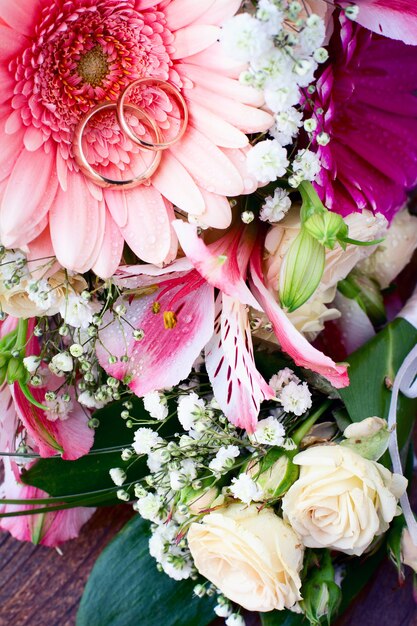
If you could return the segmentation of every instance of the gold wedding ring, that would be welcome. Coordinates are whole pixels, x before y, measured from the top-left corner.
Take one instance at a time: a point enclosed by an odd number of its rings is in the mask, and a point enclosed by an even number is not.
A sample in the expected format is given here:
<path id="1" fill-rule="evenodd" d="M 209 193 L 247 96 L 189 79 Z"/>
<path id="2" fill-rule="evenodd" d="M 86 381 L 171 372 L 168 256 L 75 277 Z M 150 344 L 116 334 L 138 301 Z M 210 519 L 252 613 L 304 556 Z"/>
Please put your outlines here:
<path id="1" fill-rule="evenodd" d="M 137 176 L 126 180 L 119 180 L 111 179 L 101 174 L 96 170 L 92 166 L 87 160 L 82 143 L 85 130 L 91 119 L 101 112 L 106 111 L 113 110 L 117 112 L 118 108 L 118 103 L 114 102 L 103 102 L 93 107 L 82 119 L 78 125 L 75 132 L 73 145 L 74 149 L 74 154 L 78 164 L 86 176 L 96 184 L 103 188 L 119 188 L 128 189 L 133 188 L 148 181 L 157 169 L 161 161 L 162 155 L 160 151 L 154 150 L 154 157 L 152 162 L 147 169 Z M 153 119 L 140 108 L 132 104 L 128 103 L 123 106 L 127 109 L 132 110 L 140 119 L 144 119 L 154 131 L 157 144 L 159 145 L 162 137 L 159 127 Z M 136 135 L 132 133 L 135 138 L 135 143 L 138 143 Z M 126 121 L 124 114 L 122 118 Z"/>
<path id="2" fill-rule="evenodd" d="M 117 103 L 117 115 L 119 124 L 127 136 L 136 144 L 149 151 L 160 151 L 165 150 L 171 147 L 181 140 L 187 128 L 189 120 L 189 114 L 188 107 L 184 98 L 178 89 L 168 82 L 161 79 L 151 78 L 141 78 L 129 84 L 121 95 Z M 152 143 L 144 140 L 134 133 L 125 116 L 126 100 L 129 93 L 135 88 L 143 85 L 154 85 L 174 96 L 180 106 L 183 114 L 181 126 L 177 135 L 172 139 L 168 141 L 159 141 Z"/>

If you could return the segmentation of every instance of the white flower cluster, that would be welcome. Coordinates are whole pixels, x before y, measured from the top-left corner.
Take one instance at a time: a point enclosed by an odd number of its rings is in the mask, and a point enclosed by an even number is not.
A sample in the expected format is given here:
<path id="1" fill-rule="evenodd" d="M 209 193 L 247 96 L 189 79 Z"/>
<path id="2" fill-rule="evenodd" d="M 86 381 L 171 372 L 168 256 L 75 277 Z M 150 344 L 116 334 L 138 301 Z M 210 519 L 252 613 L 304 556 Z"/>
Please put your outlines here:
<path id="1" fill-rule="evenodd" d="M 277 399 L 282 406 L 283 410 L 288 413 L 292 413 L 297 416 L 303 415 L 312 405 L 311 393 L 306 382 L 302 383 L 290 368 L 284 368 L 270 379 L 269 383 L 276 393 Z"/>
<path id="2" fill-rule="evenodd" d="M 313 81 L 318 64 L 326 61 L 328 57 L 327 49 L 323 48 L 326 32 L 324 20 L 314 13 L 308 14 L 302 3 L 283 0 L 259 0 L 255 14 L 242 13 L 227 21 L 223 26 L 221 41 L 228 55 L 249 65 L 240 78 L 242 82 L 263 92 L 266 106 L 274 114 L 274 123 L 269 132 L 272 138 L 259 141 L 249 152 L 247 158 L 248 170 L 264 185 L 289 174 L 289 184 L 295 188 L 304 180 L 314 181 L 321 168 L 318 157 L 308 149 L 298 151 L 292 164 L 289 159 L 286 147 L 294 142 L 302 125 L 310 135 L 318 125 L 314 119 L 304 120 L 300 108 Z M 261 219 L 273 222 L 279 221 L 288 209 L 288 200 L 283 195 L 273 198 L 268 198 L 261 213 Z"/>

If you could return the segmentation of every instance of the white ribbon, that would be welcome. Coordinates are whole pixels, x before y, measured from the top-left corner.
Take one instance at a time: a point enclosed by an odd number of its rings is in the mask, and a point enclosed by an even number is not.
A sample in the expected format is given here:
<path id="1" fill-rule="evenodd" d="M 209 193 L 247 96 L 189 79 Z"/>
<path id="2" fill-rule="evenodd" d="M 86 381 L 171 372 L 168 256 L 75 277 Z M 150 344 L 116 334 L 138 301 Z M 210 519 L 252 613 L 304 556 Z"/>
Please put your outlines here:
<path id="1" fill-rule="evenodd" d="M 388 427 L 393 431 L 389 443 L 389 450 L 392 462 L 394 472 L 403 475 L 402 465 L 400 456 L 396 426 L 397 422 L 398 398 L 400 390 L 407 398 L 417 398 L 417 344 L 411 351 L 405 359 L 397 373 L 392 389 L 392 393 L 388 417 Z M 414 545 L 417 546 L 417 523 L 414 516 L 407 493 L 400 498 L 401 505 L 408 529 Z"/>

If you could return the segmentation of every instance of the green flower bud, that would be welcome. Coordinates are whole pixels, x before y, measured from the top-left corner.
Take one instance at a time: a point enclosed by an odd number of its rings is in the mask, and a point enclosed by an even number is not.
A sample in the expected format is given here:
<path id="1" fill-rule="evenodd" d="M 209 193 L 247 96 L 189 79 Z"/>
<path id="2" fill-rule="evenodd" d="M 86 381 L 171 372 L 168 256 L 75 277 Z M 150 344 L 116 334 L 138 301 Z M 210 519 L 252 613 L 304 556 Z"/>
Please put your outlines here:
<path id="1" fill-rule="evenodd" d="M 294 311 L 304 304 L 313 294 L 319 285 L 323 275 L 325 264 L 325 248 L 303 227 L 300 232 L 291 245 L 285 257 L 281 268 L 280 279 L 280 297 L 281 305 L 290 312 Z"/>
<path id="2" fill-rule="evenodd" d="M 19 381 L 25 383 L 28 379 L 29 375 L 24 365 L 22 360 L 20 358 L 12 357 L 9 361 L 7 369 L 7 379 L 9 384 Z"/>
<path id="3" fill-rule="evenodd" d="M 376 417 L 371 417 L 359 422 L 353 423 L 346 428 L 344 432 L 345 439 L 341 443 L 342 446 L 347 447 L 366 459 L 376 461 L 384 454 L 388 447 L 391 433 L 388 429 L 387 424 L 383 419 Z"/>
<path id="4" fill-rule="evenodd" d="M 261 459 L 252 459 L 248 464 L 246 468 L 246 472 L 256 483 L 262 490 L 266 499 L 275 499 L 283 496 L 297 479 L 299 474 L 299 468 L 293 463 L 292 458 L 294 454 L 289 453 L 281 448 L 273 448 Z"/>
<path id="5" fill-rule="evenodd" d="M 302 595 L 303 599 L 300 603 L 301 608 L 310 622 L 310 626 L 320 626 L 323 617 L 326 617 L 328 624 L 331 624 L 340 604 L 342 594 L 339 587 L 334 581 L 334 570 L 329 551 L 325 550 L 316 553 L 312 552 L 307 556 L 306 561 L 308 569 L 306 576 L 306 581 L 303 585 L 302 590 Z"/>
<path id="6" fill-rule="evenodd" d="M 348 227 L 341 216 L 332 212 L 327 211 L 322 213 L 317 213 L 307 219 L 304 225 L 308 232 L 320 243 L 327 248 L 333 249 L 340 237 L 345 238 L 348 234 Z"/>

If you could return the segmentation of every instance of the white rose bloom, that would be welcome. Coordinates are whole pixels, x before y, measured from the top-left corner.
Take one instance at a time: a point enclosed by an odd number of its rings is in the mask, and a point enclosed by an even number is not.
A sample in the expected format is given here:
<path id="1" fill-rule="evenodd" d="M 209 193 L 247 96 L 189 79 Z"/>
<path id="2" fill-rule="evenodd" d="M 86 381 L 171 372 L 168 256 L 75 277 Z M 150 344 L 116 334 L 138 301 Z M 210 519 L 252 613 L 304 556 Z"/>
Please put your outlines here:
<path id="1" fill-rule="evenodd" d="M 236 478 L 232 478 L 232 484 L 230 488 L 230 491 L 235 498 L 246 504 L 250 504 L 254 501 L 260 501 L 263 496 L 263 491 L 248 474 L 242 473 Z"/>
<path id="2" fill-rule="evenodd" d="M 268 183 L 276 180 L 280 177 L 284 176 L 289 163 L 286 149 L 281 146 L 276 140 L 271 140 L 267 139 L 258 143 L 250 149 L 247 155 L 247 167 L 249 172 L 261 183 Z"/>
<path id="3" fill-rule="evenodd" d="M 405 491 L 408 481 L 402 476 L 393 474 L 379 463 L 365 459 L 351 450 L 342 446 L 320 445 L 302 452 L 294 458 L 294 462 L 300 466 L 300 476 L 284 497 L 282 504 L 285 518 L 299 535 L 306 547 L 335 549 L 350 555 L 361 555 L 369 546 L 375 537 L 385 532 L 397 511 L 397 500 Z"/>
<path id="4" fill-rule="evenodd" d="M 249 610 L 263 612 L 288 608 L 301 599 L 300 590 L 301 586 L 300 573 L 303 561 L 303 549 L 294 531 L 270 509 L 265 508 L 258 512 L 258 507 L 234 504 L 222 511 L 206 515 L 201 523 L 193 523 L 188 533 L 188 544 L 198 571 L 218 588 L 227 598 Z"/>

